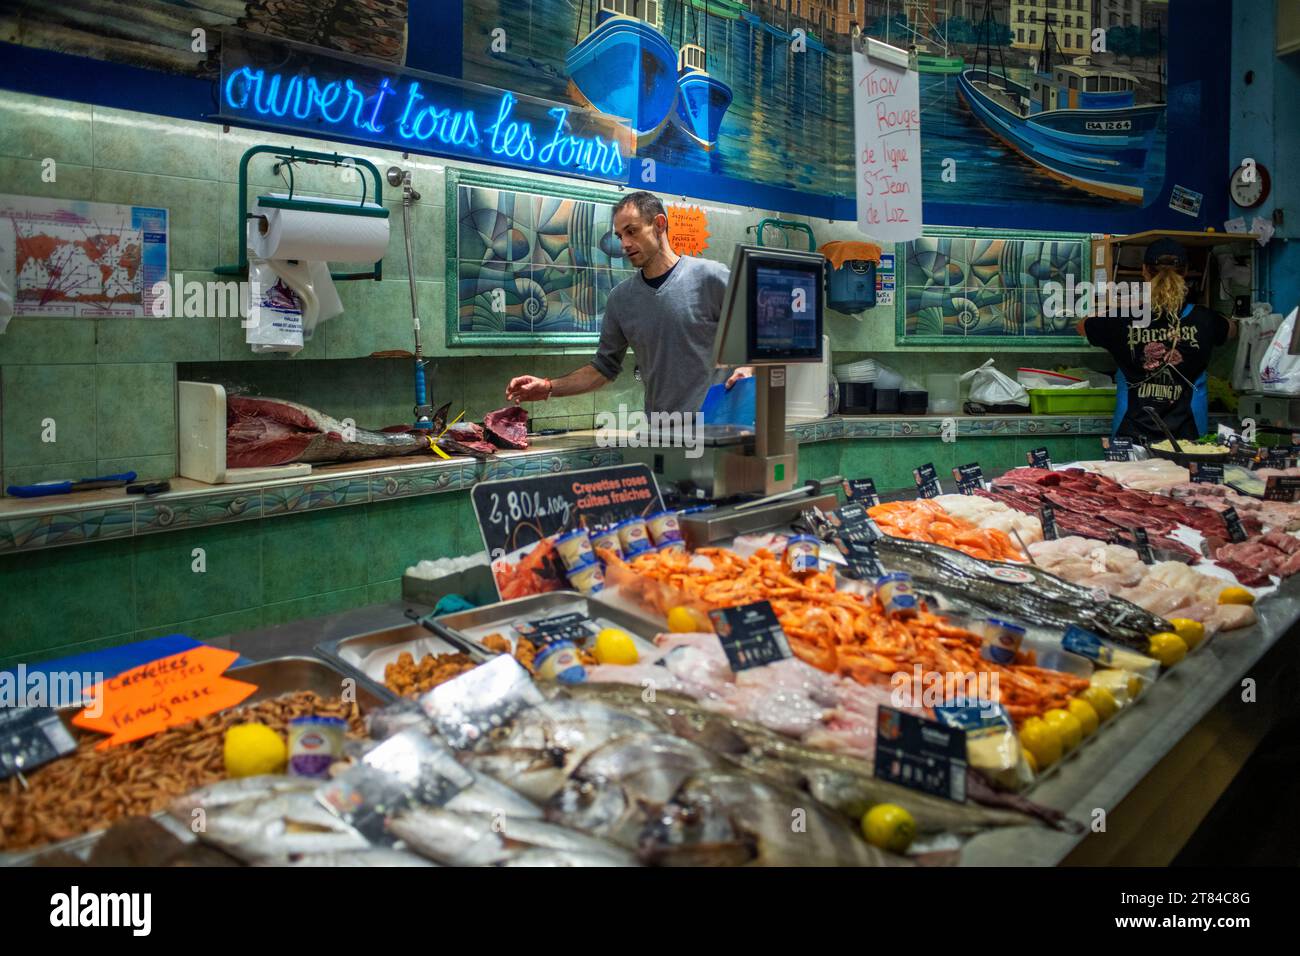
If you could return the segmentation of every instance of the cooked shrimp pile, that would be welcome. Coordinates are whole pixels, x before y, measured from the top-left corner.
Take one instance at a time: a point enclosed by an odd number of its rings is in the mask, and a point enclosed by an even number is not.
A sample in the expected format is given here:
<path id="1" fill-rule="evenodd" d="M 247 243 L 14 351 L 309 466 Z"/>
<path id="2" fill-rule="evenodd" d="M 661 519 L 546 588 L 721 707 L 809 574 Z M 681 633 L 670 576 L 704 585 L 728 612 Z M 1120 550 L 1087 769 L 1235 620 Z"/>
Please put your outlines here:
<path id="1" fill-rule="evenodd" d="M 1025 561 L 1025 556 L 1006 532 L 993 528 L 981 528 L 970 522 L 949 514 L 943 507 L 929 500 L 920 500 L 886 503 L 870 508 L 868 513 L 884 533 L 893 536 L 950 547 L 977 558 L 990 560 Z"/>

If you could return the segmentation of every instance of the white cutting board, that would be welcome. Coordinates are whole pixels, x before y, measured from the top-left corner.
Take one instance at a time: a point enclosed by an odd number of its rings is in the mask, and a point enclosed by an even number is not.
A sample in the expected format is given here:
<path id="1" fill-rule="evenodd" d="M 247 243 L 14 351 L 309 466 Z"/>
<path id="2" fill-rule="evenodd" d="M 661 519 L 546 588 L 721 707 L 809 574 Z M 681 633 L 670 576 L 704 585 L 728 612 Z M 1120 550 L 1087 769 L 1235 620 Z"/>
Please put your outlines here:
<path id="1" fill-rule="evenodd" d="M 227 469 L 226 464 L 226 395 L 224 387 L 218 384 L 180 381 L 178 385 L 179 458 L 178 467 L 181 476 L 210 484 L 236 483 L 300 477 L 311 473 L 311 465 L 305 462 L 276 466 Z"/>

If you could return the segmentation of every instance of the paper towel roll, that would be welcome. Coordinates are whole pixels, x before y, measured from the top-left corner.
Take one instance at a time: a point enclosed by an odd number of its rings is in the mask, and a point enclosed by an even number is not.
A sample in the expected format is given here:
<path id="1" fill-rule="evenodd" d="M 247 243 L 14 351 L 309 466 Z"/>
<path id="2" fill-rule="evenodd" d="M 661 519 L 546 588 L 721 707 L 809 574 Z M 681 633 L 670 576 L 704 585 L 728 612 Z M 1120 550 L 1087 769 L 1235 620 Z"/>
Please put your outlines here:
<path id="1" fill-rule="evenodd" d="M 267 218 L 265 232 L 260 227 L 250 231 L 250 247 L 254 255 L 262 259 L 350 262 L 373 262 L 383 257 L 387 250 L 389 241 L 389 220 L 385 217 L 367 216 L 262 207 L 258 205 L 253 212 Z M 338 201 L 340 207 L 357 204 Z M 331 202 L 313 197 L 314 202 Z M 372 204 L 366 204 L 370 208 L 379 208 Z"/>

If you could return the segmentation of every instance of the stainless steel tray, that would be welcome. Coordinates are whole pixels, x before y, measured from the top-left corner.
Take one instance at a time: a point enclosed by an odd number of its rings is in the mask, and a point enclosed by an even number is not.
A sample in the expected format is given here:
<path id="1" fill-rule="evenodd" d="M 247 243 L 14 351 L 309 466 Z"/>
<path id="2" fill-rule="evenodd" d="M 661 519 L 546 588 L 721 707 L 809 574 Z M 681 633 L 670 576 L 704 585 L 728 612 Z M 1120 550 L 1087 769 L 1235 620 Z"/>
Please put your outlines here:
<path id="1" fill-rule="evenodd" d="M 434 626 L 451 631 L 453 636 L 482 649 L 481 638 L 498 631 L 514 645 L 515 634 L 509 625 L 516 621 L 543 618 L 579 609 L 594 621 L 626 630 L 632 637 L 642 655 L 655 651 L 653 638 L 665 628 L 651 619 L 600 599 L 599 595 L 589 596 L 567 589 L 525 597 L 441 616 L 433 620 Z M 408 652 L 418 660 L 426 654 L 454 653 L 459 650 L 455 645 L 414 623 L 322 643 L 315 648 L 316 653 L 340 668 L 382 686 L 385 665 L 396 661 L 401 653 Z"/>
<path id="2" fill-rule="evenodd" d="M 226 676 L 256 684 L 258 689 L 236 707 L 255 703 L 289 693 L 312 691 L 323 696 L 339 696 L 344 690 L 343 680 L 354 680 L 357 705 L 363 714 L 387 705 L 393 698 L 381 687 L 377 688 L 369 681 L 337 668 L 328 662 L 305 656 L 285 656 L 227 670 Z M 52 844 L 16 853 L 0 853 L 0 866 L 32 866 L 47 854 L 64 851 L 86 861 L 105 830 L 96 830 Z M 71 720 L 82 708 L 74 706 L 58 709 L 59 716 L 70 729 L 74 729 Z M 152 815 L 160 821 L 167 815 L 161 811 Z M 187 830 L 171 828 L 182 838 Z"/>

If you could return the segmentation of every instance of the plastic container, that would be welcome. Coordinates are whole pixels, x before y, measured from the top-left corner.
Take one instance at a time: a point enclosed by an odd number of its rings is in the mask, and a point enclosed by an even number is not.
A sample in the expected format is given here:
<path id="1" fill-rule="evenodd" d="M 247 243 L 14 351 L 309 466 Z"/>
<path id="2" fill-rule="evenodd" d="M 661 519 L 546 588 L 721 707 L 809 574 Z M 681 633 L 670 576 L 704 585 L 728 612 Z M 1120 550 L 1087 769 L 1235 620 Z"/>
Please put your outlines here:
<path id="1" fill-rule="evenodd" d="M 928 403 L 928 393 L 924 391 L 912 390 L 905 390 L 899 392 L 899 412 L 905 414 L 923 414 L 927 411 Z"/>
<path id="2" fill-rule="evenodd" d="M 657 547 L 667 543 L 682 541 L 683 537 L 678 520 L 678 514 L 673 511 L 664 511 L 651 515 L 645 520 L 653 542 Z"/>
<path id="3" fill-rule="evenodd" d="M 616 526 L 624 556 L 629 559 L 652 549 L 653 545 L 649 537 L 645 519 L 641 517 L 633 517 L 621 522 Z"/>
<path id="4" fill-rule="evenodd" d="M 534 658 L 534 667 L 538 677 L 563 683 L 580 683 L 586 680 L 587 673 L 581 662 L 575 645 L 569 641 L 558 641 L 543 648 Z"/>
<path id="5" fill-rule="evenodd" d="M 613 553 L 615 557 L 622 558 L 623 553 L 620 539 L 616 525 L 602 528 L 598 528 L 590 532 L 590 538 L 593 546 L 593 550 L 598 548 L 605 549 Z"/>
<path id="6" fill-rule="evenodd" d="M 603 566 L 597 561 L 593 559 L 591 562 L 578 568 L 569 570 L 567 575 L 570 583 L 578 592 L 585 594 L 592 594 L 603 589 L 605 585 Z"/>
<path id="7" fill-rule="evenodd" d="M 1026 634 L 1026 629 L 1018 625 L 998 619 L 989 618 L 982 622 L 979 631 L 983 639 L 981 653 L 984 658 L 998 664 L 1007 665 L 1014 663 Z"/>
<path id="8" fill-rule="evenodd" d="M 292 776 L 320 779 L 328 779 L 330 766 L 343 756 L 343 746 L 347 723 L 341 718 L 318 716 L 305 716 L 290 720 L 288 729 L 289 749 L 287 773 Z"/>
<path id="9" fill-rule="evenodd" d="M 874 411 L 875 393 L 875 386 L 870 383 L 849 382 L 841 384 L 841 394 L 840 411 L 844 414 L 870 414 Z"/>
<path id="10" fill-rule="evenodd" d="M 960 376 L 955 374 L 936 374 L 926 375 L 925 382 L 929 398 L 929 410 L 933 413 L 943 414 L 948 413 L 956 413 L 960 406 Z"/>
<path id="11" fill-rule="evenodd" d="M 555 546 L 567 570 L 574 571 L 596 560 L 591 540 L 586 529 L 581 527 L 560 535 L 555 541 Z"/>
<path id="12" fill-rule="evenodd" d="M 895 572 L 877 579 L 875 591 L 885 611 L 889 616 L 899 618 L 913 616 L 918 612 L 918 602 L 910 582 L 910 575 L 902 572 Z"/>
<path id="13" fill-rule="evenodd" d="M 1035 414 L 1074 414 L 1113 413 L 1117 403 L 1117 391 L 1113 388 L 1050 388 L 1046 389 L 1026 389 L 1030 399 L 1030 413 Z"/>
<path id="14" fill-rule="evenodd" d="M 801 575 L 815 572 L 820 569 L 820 542 L 818 538 L 808 535 L 796 535 L 789 538 L 783 554 L 783 563 L 786 570 L 791 573 Z"/>
<path id="15" fill-rule="evenodd" d="M 899 410 L 900 388 L 884 389 L 877 387 L 874 393 L 874 413 L 897 413 Z"/>

